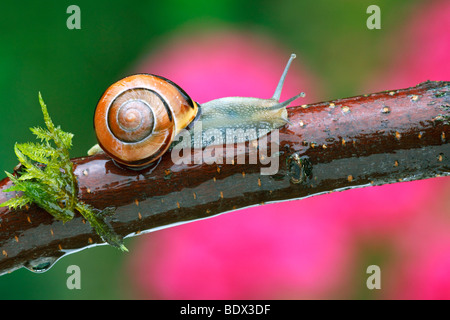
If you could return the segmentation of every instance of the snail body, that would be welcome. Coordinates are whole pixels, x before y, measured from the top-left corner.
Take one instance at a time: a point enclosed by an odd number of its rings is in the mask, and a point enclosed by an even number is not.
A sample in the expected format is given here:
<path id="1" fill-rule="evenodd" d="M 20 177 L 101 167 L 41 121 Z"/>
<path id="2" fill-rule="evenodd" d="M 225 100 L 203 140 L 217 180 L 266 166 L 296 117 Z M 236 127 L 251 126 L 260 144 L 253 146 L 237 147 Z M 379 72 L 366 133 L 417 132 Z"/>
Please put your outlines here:
<path id="1" fill-rule="evenodd" d="M 250 97 L 226 97 L 213 100 L 200 105 L 190 98 L 183 89 L 171 81 L 159 76 L 147 74 L 140 74 L 127 77 L 117 82 L 108 88 L 99 101 L 94 118 L 94 126 L 99 144 L 88 151 L 89 155 L 104 151 L 120 164 L 133 168 L 142 168 L 157 160 L 167 151 L 178 135 L 183 129 L 187 129 L 191 134 L 192 142 L 197 146 L 205 147 L 212 144 L 223 144 L 223 141 L 203 139 L 197 142 L 194 133 L 199 127 L 202 134 L 211 131 L 219 132 L 223 134 L 228 130 L 240 130 L 256 129 L 256 136 L 250 137 L 246 136 L 233 142 L 242 142 L 255 139 L 289 122 L 286 108 L 288 104 L 300 97 L 304 97 L 303 92 L 281 103 L 279 101 L 286 74 L 295 55 L 292 54 L 281 77 L 274 94 L 270 99 L 262 99 Z"/>
<path id="2" fill-rule="evenodd" d="M 230 143 L 241 143 L 250 140 L 256 139 L 266 134 L 272 130 L 281 127 L 289 122 L 286 108 L 277 106 L 279 101 L 271 99 L 265 99 L 241 97 L 227 97 L 210 101 L 201 105 L 202 110 L 201 121 L 195 122 L 189 132 L 191 136 L 191 146 L 200 147 L 204 148 L 210 145 L 219 144 L 223 144 L 225 140 L 219 141 L 210 139 L 211 136 L 218 137 L 226 137 L 231 134 L 235 136 L 232 141 L 226 140 Z M 196 131 L 202 131 L 202 135 L 195 135 Z"/>

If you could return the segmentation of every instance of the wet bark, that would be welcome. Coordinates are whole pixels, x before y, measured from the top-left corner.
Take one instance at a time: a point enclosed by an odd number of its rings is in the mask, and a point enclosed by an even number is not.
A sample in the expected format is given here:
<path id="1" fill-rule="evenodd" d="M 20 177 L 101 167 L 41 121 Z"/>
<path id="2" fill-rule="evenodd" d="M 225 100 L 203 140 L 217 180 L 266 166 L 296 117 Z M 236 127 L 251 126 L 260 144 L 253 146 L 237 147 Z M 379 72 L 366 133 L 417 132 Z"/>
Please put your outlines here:
<path id="1" fill-rule="evenodd" d="M 112 206 L 116 208 L 115 215 L 106 219 L 119 235 L 134 235 L 247 207 L 271 202 L 302 198 L 338 190 L 445 176 L 450 175 L 450 82 L 428 82 L 410 88 L 383 92 L 288 108 L 290 122 L 275 134 L 268 134 L 268 151 L 264 140 L 247 143 L 244 149 L 236 145 L 232 149 L 235 157 L 197 150 L 184 157 L 202 159 L 201 163 L 174 164 L 170 153 L 165 154 L 157 165 L 140 171 L 128 170 L 117 166 L 105 155 L 73 159 L 79 183 L 79 199 L 99 209 Z M 0 274 L 25 266 L 36 271 L 43 271 L 64 254 L 103 242 L 80 215 L 64 224 L 36 206 L 20 210 L 0 209 Z M 6 178 L 0 182 L 0 191 L 10 187 L 12 182 Z M 16 194 L 0 192 L 0 204 Z M 277 169 L 275 174 L 261 174 L 270 167 Z M 248 163 L 256 154 L 257 164 Z M 245 155 L 245 163 L 241 163 L 241 157 Z"/>

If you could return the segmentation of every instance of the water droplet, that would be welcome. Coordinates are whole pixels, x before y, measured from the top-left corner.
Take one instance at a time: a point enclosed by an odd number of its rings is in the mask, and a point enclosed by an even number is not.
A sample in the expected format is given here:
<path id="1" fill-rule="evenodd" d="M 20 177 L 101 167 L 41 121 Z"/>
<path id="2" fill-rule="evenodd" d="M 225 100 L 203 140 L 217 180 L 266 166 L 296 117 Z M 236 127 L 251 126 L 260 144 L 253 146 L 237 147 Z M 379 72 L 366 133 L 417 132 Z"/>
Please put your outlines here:
<path id="1" fill-rule="evenodd" d="M 296 152 L 286 160 L 289 173 L 291 180 L 292 184 L 305 183 L 313 178 L 312 169 L 312 165 L 308 157 L 304 156 L 300 157 Z"/>
<path id="2" fill-rule="evenodd" d="M 41 273 L 45 272 L 51 268 L 55 263 L 58 259 L 59 258 L 53 257 L 41 257 L 34 260 L 29 261 L 23 266 L 26 268 L 31 271 L 35 273 Z"/>
<path id="3" fill-rule="evenodd" d="M 390 107 L 386 106 L 383 106 L 382 111 L 382 113 L 387 114 L 389 114 L 391 111 Z"/>

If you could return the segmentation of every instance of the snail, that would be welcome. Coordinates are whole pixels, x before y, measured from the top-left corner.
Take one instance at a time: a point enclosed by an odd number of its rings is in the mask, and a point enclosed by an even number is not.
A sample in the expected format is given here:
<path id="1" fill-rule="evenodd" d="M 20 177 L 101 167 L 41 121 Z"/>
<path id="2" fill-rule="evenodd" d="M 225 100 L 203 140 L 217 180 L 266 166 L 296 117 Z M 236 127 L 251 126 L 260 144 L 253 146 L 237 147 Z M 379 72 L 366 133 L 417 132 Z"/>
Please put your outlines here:
<path id="1" fill-rule="evenodd" d="M 94 126 L 97 138 L 98 144 L 89 150 L 88 154 L 92 155 L 101 152 L 105 152 L 116 162 L 127 167 L 137 169 L 145 167 L 159 159 L 170 147 L 172 143 L 177 142 L 176 138 L 184 128 L 193 133 L 199 126 L 202 133 L 215 130 L 223 133 L 231 129 L 238 129 L 245 130 L 250 128 L 257 129 L 256 135 L 252 137 L 245 137 L 233 142 L 241 142 L 254 139 L 266 134 L 271 130 L 281 127 L 289 122 L 286 108 L 291 102 L 300 97 L 305 97 L 303 92 L 283 102 L 279 102 L 285 78 L 292 61 L 296 56 L 292 54 L 285 68 L 280 80 L 272 97 L 268 99 L 264 99 L 249 97 L 229 97 L 221 98 L 200 104 L 191 99 L 183 89 L 173 82 L 163 77 L 150 74 L 140 74 L 129 76 L 113 84 L 107 89 L 98 102 L 94 118 Z M 195 141 L 194 134 L 191 134 L 192 142 L 203 147 L 213 144 L 223 144 L 223 141 L 203 139 L 199 142 Z"/>

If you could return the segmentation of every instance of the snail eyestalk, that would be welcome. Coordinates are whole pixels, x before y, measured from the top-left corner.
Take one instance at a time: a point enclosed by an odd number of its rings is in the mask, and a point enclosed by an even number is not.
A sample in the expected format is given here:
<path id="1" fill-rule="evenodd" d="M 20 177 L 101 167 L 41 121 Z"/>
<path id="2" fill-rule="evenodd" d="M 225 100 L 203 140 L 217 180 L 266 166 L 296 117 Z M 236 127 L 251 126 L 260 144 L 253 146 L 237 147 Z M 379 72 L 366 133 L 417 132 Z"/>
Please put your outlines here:
<path id="1" fill-rule="evenodd" d="M 281 97 L 281 92 L 289 69 L 292 62 L 296 57 L 295 53 L 291 55 L 280 79 L 273 96 L 272 95 L 272 100 L 274 100 L 278 102 L 277 104 L 270 107 L 267 109 L 279 109 L 287 107 L 289 104 L 298 98 L 302 97 L 306 97 L 304 92 L 302 92 L 295 96 L 283 102 L 279 102 Z"/>
<path id="2" fill-rule="evenodd" d="M 287 64 L 280 79 L 273 96 L 272 99 L 279 101 L 281 96 L 281 92 L 283 87 L 286 76 L 292 62 L 296 57 L 296 55 L 295 54 L 291 54 L 290 59 L 289 59 Z"/>
<path id="3" fill-rule="evenodd" d="M 283 102 L 277 104 L 268 108 L 269 109 L 273 110 L 274 109 L 279 109 L 287 107 L 290 103 L 297 99 L 301 97 L 305 97 L 305 93 L 303 92 L 301 92 L 301 93 Z"/>
<path id="4" fill-rule="evenodd" d="M 78 199 L 78 182 L 74 172 L 73 164 L 70 158 L 69 151 L 72 145 L 73 134 L 65 132 L 59 127 L 54 125 L 49 115 L 45 104 L 39 92 L 39 100 L 47 129 L 36 127 L 30 129 L 42 143 L 31 143 L 15 144 L 14 150 L 21 164 L 15 175 L 5 172 L 15 185 L 3 192 L 21 192 L 19 194 L 0 205 L 0 207 L 8 207 L 12 209 L 22 208 L 27 205 L 35 204 L 49 213 L 56 219 L 66 222 L 72 219 L 77 211 L 87 220 L 101 238 L 109 244 L 127 252 L 122 240 L 104 220 L 107 210 L 98 210 Z"/>

